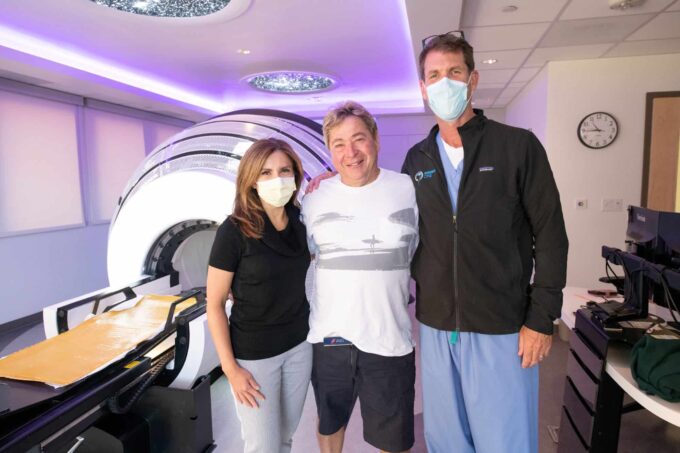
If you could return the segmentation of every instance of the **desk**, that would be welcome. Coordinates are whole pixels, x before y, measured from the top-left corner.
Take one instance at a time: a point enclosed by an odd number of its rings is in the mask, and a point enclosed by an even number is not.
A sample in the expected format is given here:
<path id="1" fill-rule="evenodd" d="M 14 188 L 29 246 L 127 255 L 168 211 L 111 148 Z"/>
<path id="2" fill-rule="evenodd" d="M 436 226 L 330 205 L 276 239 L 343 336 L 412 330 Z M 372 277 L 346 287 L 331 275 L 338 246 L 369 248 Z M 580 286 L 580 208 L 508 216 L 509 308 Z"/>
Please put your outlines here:
<path id="1" fill-rule="evenodd" d="M 601 373 L 593 372 L 597 367 L 592 365 L 596 352 L 583 349 L 583 336 L 572 333 L 570 343 L 571 352 L 564 398 L 563 415 L 560 436 L 565 442 L 561 442 L 559 451 L 608 452 L 617 451 L 623 392 L 627 393 L 638 403 L 652 413 L 671 424 L 680 427 L 680 403 L 670 403 L 658 397 L 646 394 L 640 390 L 632 376 L 629 366 L 631 347 L 623 343 L 612 342 L 607 345 L 606 354 L 600 361 L 604 366 L 600 367 Z M 591 299 L 596 301 L 601 298 L 590 296 L 584 288 L 567 287 L 563 292 L 564 298 L 561 320 L 570 330 L 574 328 L 576 321 L 575 312 L 586 304 Z M 649 312 L 670 320 L 669 310 L 651 303 Z M 587 367 L 589 359 L 591 363 L 588 374 L 584 371 Z M 586 356 L 579 356 L 579 346 L 581 351 L 585 351 Z M 573 365 L 579 361 L 580 367 Z M 574 445 L 582 447 L 574 450 Z M 575 361 L 571 355 L 580 359 Z M 587 394 L 591 388 L 593 393 Z"/>
<path id="2" fill-rule="evenodd" d="M 610 345 L 606 360 L 605 370 L 620 387 L 637 402 L 649 411 L 671 424 L 680 427 L 680 403 L 672 403 L 655 396 L 646 394 L 639 389 L 631 373 L 629 364 L 631 348 L 622 343 L 614 343 Z M 570 330 L 574 328 L 575 318 L 575 312 L 590 300 L 600 301 L 601 298 L 587 294 L 587 289 L 574 287 L 566 287 L 563 292 L 564 297 L 562 311 L 561 320 Z M 649 307 L 649 313 L 654 314 L 668 320 L 671 316 L 669 310 L 650 302 Z"/>

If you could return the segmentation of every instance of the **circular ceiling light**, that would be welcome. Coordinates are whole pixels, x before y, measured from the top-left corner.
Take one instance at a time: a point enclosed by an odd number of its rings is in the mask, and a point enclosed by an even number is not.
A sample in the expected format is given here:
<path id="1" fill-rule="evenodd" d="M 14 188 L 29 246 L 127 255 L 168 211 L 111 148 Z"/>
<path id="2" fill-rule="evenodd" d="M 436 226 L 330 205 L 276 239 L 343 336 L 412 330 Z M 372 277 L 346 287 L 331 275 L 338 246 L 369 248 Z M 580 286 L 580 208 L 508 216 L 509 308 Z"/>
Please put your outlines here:
<path id="1" fill-rule="evenodd" d="M 288 94 L 317 92 L 330 89 L 337 84 L 336 80 L 327 75 L 315 73 L 298 71 L 276 71 L 251 75 L 245 78 L 247 84 L 256 89 L 270 92 Z"/>
<path id="2" fill-rule="evenodd" d="M 90 0 L 99 5 L 107 6 L 118 10 L 143 15 L 159 17 L 197 17 L 209 15 L 224 9 L 232 0 Z"/>
<path id="3" fill-rule="evenodd" d="M 482 61 L 483 64 L 493 64 L 497 63 L 498 60 L 493 58 L 489 59 L 487 59 Z"/>

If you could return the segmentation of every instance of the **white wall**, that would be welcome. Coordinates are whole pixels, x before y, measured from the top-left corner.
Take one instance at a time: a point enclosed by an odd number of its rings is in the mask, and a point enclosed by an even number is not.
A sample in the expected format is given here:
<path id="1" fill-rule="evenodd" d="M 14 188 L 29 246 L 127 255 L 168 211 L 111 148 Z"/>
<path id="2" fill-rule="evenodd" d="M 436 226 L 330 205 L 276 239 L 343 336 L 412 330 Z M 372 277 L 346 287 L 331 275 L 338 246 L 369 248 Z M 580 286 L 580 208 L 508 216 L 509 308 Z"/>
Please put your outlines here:
<path id="1" fill-rule="evenodd" d="M 119 195 L 132 172 L 148 152 L 160 142 L 192 123 L 177 120 L 13 82 L 9 83 L 0 79 L 0 289 L 0 325 L 41 311 L 43 307 L 107 286 L 106 255 L 109 221 Z M 134 131 L 132 140 L 121 141 Z M 117 166 L 128 170 L 115 172 Z"/>
<path id="2" fill-rule="evenodd" d="M 507 124 L 518 127 L 531 130 L 545 147 L 546 142 L 547 112 L 548 88 L 548 69 L 546 67 L 530 82 L 505 110 L 505 119 Z M 546 151 L 550 154 L 550 148 Z"/>
<path id="3" fill-rule="evenodd" d="M 506 110 L 509 121 L 519 125 L 540 124 L 543 114 L 546 120 L 545 144 L 560 192 L 570 243 L 570 249 L 567 281 L 569 285 L 590 287 L 601 286 L 597 279 L 604 274 L 604 260 L 599 256 L 602 244 L 623 248 L 628 215 L 625 210 L 618 212 L 601 212 L 602 199 L 609 198 L 623 199 L 624 206 L 640 204 L 641 190 L 646 92 L 680 90 L 680 54 L 639 57 L 553 62 L 548 65 L 547 78 L 527 87 Z M 613 145 L 600 150 L 592 150 L 582 145 L 577 138 L 577 124 L 588 114 L 597 111 L 609 112 L 618 120 L 620 132 Z M 587 199 L 588 209 L 575 209 L 576 199 Z M 528 115 L 537 116 L 533 119 L 527 119 Z M 539 100 L 545 95 L 544 104 Z"/>
<path id="4" fill-rule="evenodd" d="M 77 151 L 78 134 L 76 125 L 78 107 L 71 104 L 0 91 L 0 235 L 6 236 L 25 231 L 33 231 L 56 226 L 69 226 L 82 225 L 84 221 L 82 210 L 79 175 L 79 163 Z"/>
<path id="5" fill-rule="evenodd" d="M 106 270 L 106 248 L 109 224 L 98 225 L 0 238 L 0 277 L 2 292 L 0 296 L 0 324 L 39 312 L 45 306 L 108 286 Z"/>

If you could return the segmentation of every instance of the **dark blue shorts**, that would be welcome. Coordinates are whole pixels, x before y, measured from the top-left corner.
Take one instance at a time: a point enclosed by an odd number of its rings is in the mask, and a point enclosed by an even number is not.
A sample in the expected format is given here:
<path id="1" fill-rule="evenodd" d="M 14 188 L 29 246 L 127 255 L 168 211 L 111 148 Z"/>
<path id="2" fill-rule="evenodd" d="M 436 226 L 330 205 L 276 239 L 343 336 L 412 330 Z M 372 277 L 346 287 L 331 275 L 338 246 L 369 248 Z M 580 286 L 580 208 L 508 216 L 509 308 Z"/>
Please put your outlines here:
<path id="1" fill-rule="evenodd" d="M 400 357 L 389 357 L 363 352 L 352 345 L 324 347 L 322 343 L 315 343 L 313 347 L 313 365 L 311 378 L 314 390 L 319 420 L 319 434 L 330 435 L 347 425 L 357 397 L 360 399 L 365 441 L 379 449 L 390 452 L 397 452 L 410 449 L 414 443 L 415 352 Z"/>

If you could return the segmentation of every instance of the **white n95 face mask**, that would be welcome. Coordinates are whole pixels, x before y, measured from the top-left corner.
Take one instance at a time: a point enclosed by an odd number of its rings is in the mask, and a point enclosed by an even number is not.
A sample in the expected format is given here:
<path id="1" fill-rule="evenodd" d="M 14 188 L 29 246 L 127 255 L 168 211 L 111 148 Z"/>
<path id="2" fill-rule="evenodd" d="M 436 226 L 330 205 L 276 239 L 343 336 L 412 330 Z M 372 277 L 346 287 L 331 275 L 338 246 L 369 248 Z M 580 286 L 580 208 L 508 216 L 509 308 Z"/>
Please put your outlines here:
<path id="1" fill-rule="evenodd" d="M 293 193 L 296 189 L 295 179 L 292 177 L 280 177 L 257 182 L 257 191 L 260 198 L 271 206 L 280 207 L 285 205 L 290 199 Z"/>
<path id="2" fill-rule="evenodd" d="M 466 108 L 469 101 L 467 94 L 468 84 L 464 82 L 452 80 L 444 76 L 442 79 L 433 84 L 426 87 L 428 102 L 430 107 L 436 116 L 446 121 L 452 121 L 460 117 Z"/>

